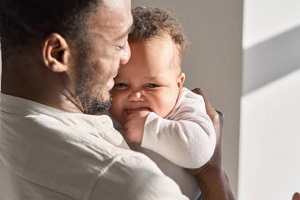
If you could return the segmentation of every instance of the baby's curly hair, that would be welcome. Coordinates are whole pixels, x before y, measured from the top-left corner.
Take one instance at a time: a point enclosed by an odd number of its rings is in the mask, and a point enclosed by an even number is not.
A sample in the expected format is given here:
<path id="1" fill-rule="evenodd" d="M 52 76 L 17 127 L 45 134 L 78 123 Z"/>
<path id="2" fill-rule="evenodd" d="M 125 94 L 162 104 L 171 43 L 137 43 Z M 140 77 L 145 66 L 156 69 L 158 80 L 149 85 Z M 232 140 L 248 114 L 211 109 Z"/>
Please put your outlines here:
<path id="1" fill-rule="evenodd" d="M 137 7 L 132 9 L 133 21 L 133 28 L 128 37 L 129 42 L 143 42 L 151 39 L 158 36 L 164 36 L 162 35 L 167 34 L 172 38 L 173 42 L 177 45 L 181 59 L 186 50 L 188 46 L 188 42 L 187 38 L 184 33 L 182 26 L 172 12 L 158 8 L 146 7 Z"/>

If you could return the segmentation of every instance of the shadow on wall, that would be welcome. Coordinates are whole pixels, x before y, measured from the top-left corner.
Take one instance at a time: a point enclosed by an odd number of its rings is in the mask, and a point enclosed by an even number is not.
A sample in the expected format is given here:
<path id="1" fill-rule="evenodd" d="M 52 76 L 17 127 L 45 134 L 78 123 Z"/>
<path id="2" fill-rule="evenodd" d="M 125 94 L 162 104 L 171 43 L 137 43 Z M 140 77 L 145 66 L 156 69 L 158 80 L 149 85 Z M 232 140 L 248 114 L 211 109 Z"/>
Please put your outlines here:
<path id="1" fill-rule="evenodd" d="M 1 49 L 0 50 L 0 92 L 1 90 L 1 84 L 2 70 L 2 60 L 1 53 Z M 0 46 L 1 47 L 1 44 Z"/>
<path id="2" fill-rule="evenodd" d="M 252 47 L 248 49 L 244 49 L 243 78 L 243 95 L 251 92 L 279 78 L 300 68 L 300 26 L 298 27 L 271 39 Z"/>

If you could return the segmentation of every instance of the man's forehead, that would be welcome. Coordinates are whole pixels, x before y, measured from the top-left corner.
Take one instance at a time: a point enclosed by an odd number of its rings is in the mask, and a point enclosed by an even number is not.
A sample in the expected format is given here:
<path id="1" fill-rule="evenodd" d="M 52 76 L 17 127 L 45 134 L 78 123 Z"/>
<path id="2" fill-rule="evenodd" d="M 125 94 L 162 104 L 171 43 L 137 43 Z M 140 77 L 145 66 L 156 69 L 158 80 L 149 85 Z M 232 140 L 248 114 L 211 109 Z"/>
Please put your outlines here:
<path id="1" fill-rule="evenodd" d="M 94 12 L 90 13 L 88 22 L 87 22 L 91 29 L 99 29 L 100 27 L 105 28 L 105 27 L 116 28 L 120 30 L 122 29 L 122 33 L 127 34 L 131 29 L 132 23 L 133 25 L 133 20 L 131 12 L 131 6 L 126 4 L 124 0 L 109 0 L 105 1 L 104 1 L 102 5 L 95 9 Z M 113 4 L 112 2 L 118 2 L 117 4 Z"/>
<path id="2" fill-rule="evenodd" d="M 112 9 L 120 9 L 118 8 L 124 9 L 122 8 L 126 7 L 128 8 L 128 6 L 130 10 L 131 8 L 131 0 L 103 0 L 103 5 L 107 6 Z"/>

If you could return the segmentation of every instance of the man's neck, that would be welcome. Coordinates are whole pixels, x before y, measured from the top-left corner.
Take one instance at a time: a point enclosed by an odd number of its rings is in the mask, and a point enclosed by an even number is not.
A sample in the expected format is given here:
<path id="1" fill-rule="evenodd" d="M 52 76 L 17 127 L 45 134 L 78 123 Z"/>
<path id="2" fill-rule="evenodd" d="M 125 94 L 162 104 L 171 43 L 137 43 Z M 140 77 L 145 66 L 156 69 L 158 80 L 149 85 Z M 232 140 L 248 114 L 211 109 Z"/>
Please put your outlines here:
<path id="1" fill-rule="evenodd" d="M 71 92 L 67 90 L 59 76 L 53 75 L 48 74 L 52 72 L 46 72 L 30 73 L 34 75 L 30 76 L 26 76 L 26 74 L 30 74 L 22 71 L 16 73 L 12 70 L 3 70 L 2 75 L 1 92 L 5 94 L 14 96 L 30 100 L 58 109 L 68 112 L 77 113 L 81 113 L 83 112 L 78 101 Z"/>

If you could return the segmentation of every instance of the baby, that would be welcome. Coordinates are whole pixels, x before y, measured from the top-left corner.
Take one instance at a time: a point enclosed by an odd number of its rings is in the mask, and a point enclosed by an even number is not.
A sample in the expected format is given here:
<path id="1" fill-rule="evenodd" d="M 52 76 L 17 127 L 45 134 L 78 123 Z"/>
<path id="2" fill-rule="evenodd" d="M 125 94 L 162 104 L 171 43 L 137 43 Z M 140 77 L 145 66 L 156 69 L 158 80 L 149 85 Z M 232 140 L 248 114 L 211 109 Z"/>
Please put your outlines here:
<path id="1" fill-rule="evenodd" d="M 183 193 L 191 199 L 198 199 L 200 195 L 200 190 L 193 176 L 188 173 L 184 168 L 198 168 L 205 164 L 211 157 L 214 151 L 216 138 L 213 125 L 209 117 L 206 113 L 204 101 L 202 97 L 194 93 L 183 87 L 185 76 L 181 71 L 182 58 L 187 46 L 187 42 L 180 25 L 177 20 L 170 12 L 154 8 L 138 8 L 133 9 L 134 26 L 129 35 L 129 42 L 132 53 L 131 58 L 127 64 L 121 67 L 119 72 L 115 79 L 115 84 L 111 92 L 113 100 L 109 112 L 110 116 L 115 120 L 115 126 L 124 136 L 127 140 L 130 147 L 134 150 L 144 153 L 154 161 L 160 167 L 163 172 L 177 182 Z"/>

